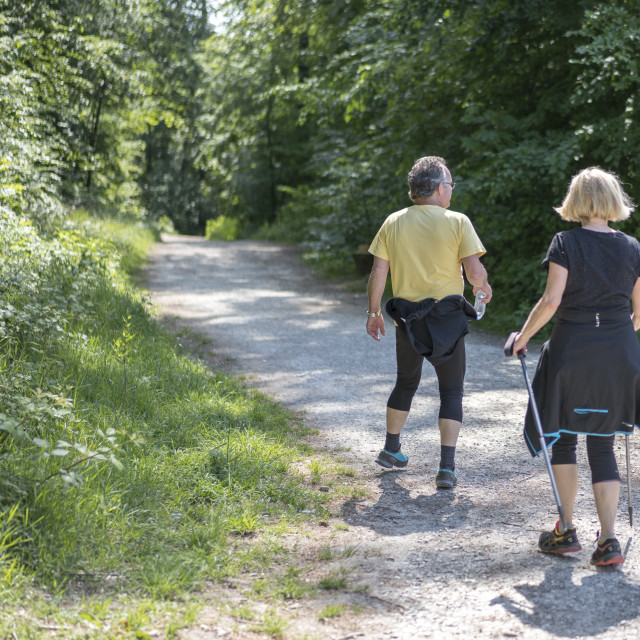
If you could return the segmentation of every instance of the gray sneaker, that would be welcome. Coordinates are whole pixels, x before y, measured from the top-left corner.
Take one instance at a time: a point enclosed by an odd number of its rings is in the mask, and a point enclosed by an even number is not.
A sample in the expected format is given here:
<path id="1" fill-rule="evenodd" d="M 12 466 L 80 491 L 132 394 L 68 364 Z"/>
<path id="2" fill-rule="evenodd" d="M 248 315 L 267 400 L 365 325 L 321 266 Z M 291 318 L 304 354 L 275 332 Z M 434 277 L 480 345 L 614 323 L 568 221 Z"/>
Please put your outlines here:
<path id="1" fill-rule="evenodd" d="M 443 469 L 439 469 L 435 479 L 435 481 L 437 488 L 445 489 L 449 489 L 454 487 L 457 483 L 457 477 L 454 471 L 449 469 Z"/>

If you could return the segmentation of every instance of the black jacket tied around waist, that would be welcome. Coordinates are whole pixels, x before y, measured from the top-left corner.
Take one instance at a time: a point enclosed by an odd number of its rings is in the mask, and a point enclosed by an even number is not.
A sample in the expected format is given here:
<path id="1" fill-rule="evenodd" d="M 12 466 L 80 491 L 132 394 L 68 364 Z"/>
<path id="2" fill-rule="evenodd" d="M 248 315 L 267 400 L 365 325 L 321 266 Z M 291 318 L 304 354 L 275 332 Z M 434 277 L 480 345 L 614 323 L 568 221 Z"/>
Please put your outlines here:
<path id="1" fill-rule="evenodd" d="M 386 304 L 385 308 L 390 317 L 402 328 L 407 331 L 408 338 L 415 351 L 426 358 L 433 366 L 438 366 L 447 360 L 452 354 L 460 338 L 468 333 L 468 318 L 476 319 L 477 315 L 473 306 L 462 295 L 449 295 L 439 301 L 429 298 L 416 302 L 400 298 L 392 298 Z"/>

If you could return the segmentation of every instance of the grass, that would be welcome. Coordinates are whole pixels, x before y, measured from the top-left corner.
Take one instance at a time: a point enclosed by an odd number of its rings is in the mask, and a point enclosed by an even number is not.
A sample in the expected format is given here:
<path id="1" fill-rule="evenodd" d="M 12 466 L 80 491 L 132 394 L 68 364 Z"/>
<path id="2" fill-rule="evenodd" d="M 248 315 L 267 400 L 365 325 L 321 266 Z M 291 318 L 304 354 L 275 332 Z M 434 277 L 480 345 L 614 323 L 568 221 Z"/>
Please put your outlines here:
<path id="1" fill-rule="evenodd" d="M 201 606 L 198 594 L 206 582 L 265 568 L 288 554 L 278 541 L 283 532 L 310 518 L 326 518 L 330 496 L 317 490 L 319 481 L 331 486 L 353 476 L 345 466 L 311 459 L 308 475 L 295 470 L 309 461 L 310 449 L 301 439 L 308 432 L 293 414 L 229 376 L 212 372 L 155 321 L 145 296 L 122 273 L 139 265 L 153 238 L 142 226 L 102 220 L 99 226 L 113 238 L 109 246 L 96 239 L 96 229 L 88 223 L 68 237 L 65 245 L 32 234 L 25 253 L 41 276 L 13 282 L 5 277 L 22 245 L 16 241 L 24 223 L 8 226 L 0 242 L 0 257 L 3 261 L 4 302 L 21 311 L 23 320 L 0 324 L 0 390 L 10 400 L 0 417 L 0 593 L 0 637 L 45 638 L 55 632 L 73 638 L 145 638 L 156 628 L 168 639 L 195 620 Z M 270 579 L 254 581 L 254 594 L 276 601 L 305 597 L 312 589 L 293 566 L 274 585 Z M 283 637 L 286 623 L 272 612 L 257 625 L 274 638 Z M 331 585 L 320 588 L 341 588 L 339 577 Z M 47 272 L 53 263 L 62 273 Z M 110 254 L 121 256 L 115 265 Z"/>
<path id="2" fill-rule="evenodd" d="M 253 630 L 264 633 L 276 639 L 283 638 L 287 625 L 286 621 L 282 618 L 274 611 L 269 611 L 264 617 L 262 623 L 253 627 Z"/>
<path id="3" fill-rule="evenodd" d="M 346 612 L 346 606 L 341 604 L 332 604 L 325 607 L 318 615 L 319 620 L 327 620 L 333 618 L 338 617 L 342 615 Z"/>
<path id="4" fill-rule="evenodd" d="M 333 560 L 337 558 L 350 558 L 357 554 L 358 550 L 358 547 L 354 545 L 350 545 L 341 549 L 327 546 L 321 548 L 318 554 L 318 559 L 325 562 Z"/>
<path id="5" fill-rule="evenodd" d="M 347 588 L 347 582 L 343 569 L 340 569 L 332 571 L 327 575 L 320 579 L 318 583 L 318 588 L 324 590 L 341 590 Z"/>

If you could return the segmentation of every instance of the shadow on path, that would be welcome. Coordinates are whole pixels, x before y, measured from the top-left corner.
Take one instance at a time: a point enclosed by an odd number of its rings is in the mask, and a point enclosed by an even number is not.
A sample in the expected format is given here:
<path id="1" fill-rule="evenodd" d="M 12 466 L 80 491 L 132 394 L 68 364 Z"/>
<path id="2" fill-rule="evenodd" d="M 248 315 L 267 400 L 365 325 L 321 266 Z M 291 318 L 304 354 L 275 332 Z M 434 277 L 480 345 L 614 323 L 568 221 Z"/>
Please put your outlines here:
<path id="1" fill-rule="evenodd" d="M 413 495 L 411 491 L 403 487 L 398 482 L 406 472 L 400 471 L 381 472 L 379 476 L 379 485 L 382 491 L 378 501 L 364 512 L 357 513 L 356 501 L 349 501 L 343 505 L 342 514 L 350 521 L 369 528 L 379 534 L 405 536 L 413 533 L 430 532 L 461 527 L 465 522 L 473 505 L 468 498 L 457 495 L 455 491 L 433 489 L 433 493 Z"/>
<path id="2" fill-rule="evenodd" d="M 543 630 L 557 637 L 574 638 L 584 636 L 595 636 L 617 626 L 625 620 L 634 620 L 640 616 L 640 586 L 628 582 L 624 572 L 615 568 L 600 568 L 576 582 L 574 575 L 574 563 L 564 558 L 554 558 L 554 566 L 547 569 L 542 582 L 536 585 L 524 583 L 513 587 L 525 600 L 515 599 L 502 595 L 491 601 L 491 605 L 501 605 L 510 613 L 517 617 L 523 625 Z"/>

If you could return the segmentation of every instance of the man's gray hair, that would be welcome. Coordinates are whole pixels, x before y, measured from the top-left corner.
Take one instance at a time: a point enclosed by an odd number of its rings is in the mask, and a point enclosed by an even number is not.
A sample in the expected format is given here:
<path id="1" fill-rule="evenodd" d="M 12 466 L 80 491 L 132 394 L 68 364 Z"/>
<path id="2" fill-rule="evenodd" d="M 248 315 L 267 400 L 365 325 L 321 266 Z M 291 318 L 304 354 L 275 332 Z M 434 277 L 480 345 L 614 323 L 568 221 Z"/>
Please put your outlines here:
<path id="1" fill-rule="evenodd" d="M 435 156 L 427 156 L 419 159 L 415 162 L 408 175 L 408 183 L 410 188 L 409 195 L 410 199 L 414 201 L 419 198 L 423 198 L 430 197 L 435 191 L 438 185 L 446 180 L 445 170 L 446 162 L 443 158 Z"/>

